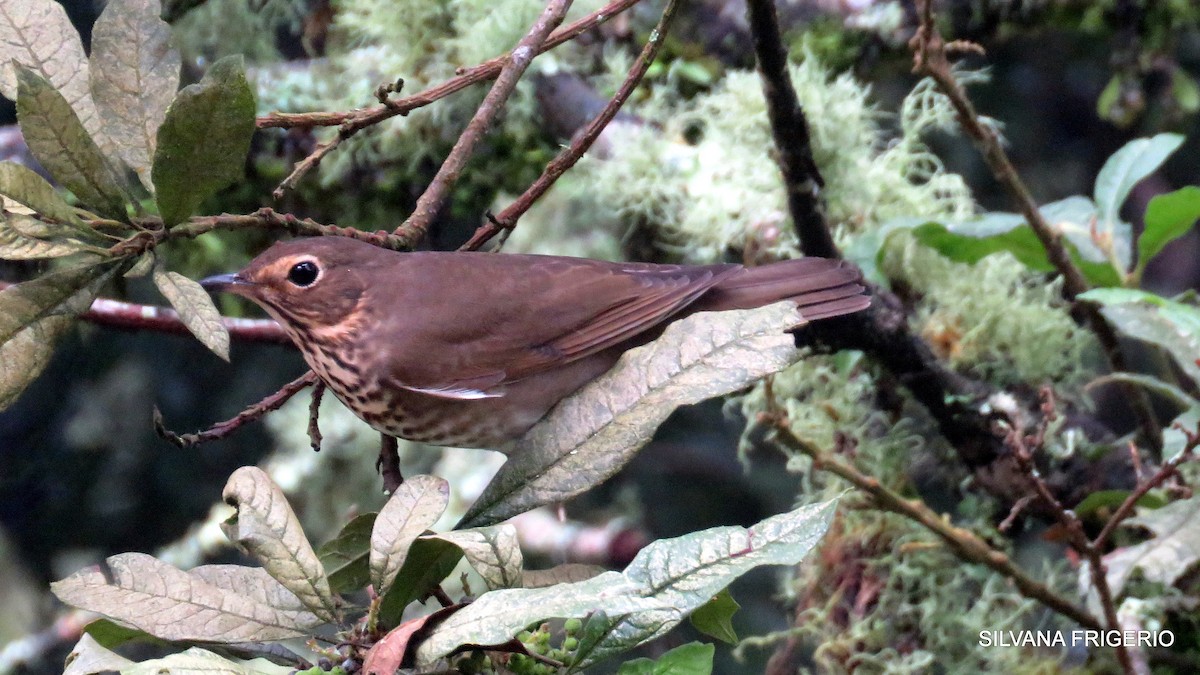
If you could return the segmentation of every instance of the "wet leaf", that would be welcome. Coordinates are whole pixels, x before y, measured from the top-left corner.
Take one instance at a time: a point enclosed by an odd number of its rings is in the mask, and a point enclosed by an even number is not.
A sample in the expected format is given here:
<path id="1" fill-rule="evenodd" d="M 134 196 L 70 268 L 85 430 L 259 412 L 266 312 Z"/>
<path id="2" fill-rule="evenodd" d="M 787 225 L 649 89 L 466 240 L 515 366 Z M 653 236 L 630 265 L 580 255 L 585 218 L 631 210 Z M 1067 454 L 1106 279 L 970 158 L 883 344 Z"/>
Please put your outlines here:
<path id="1" fill-rule="evenodd" d="M 783 331 L 802 322 L 791 303 L 777 303 L 760 309 L 697 314 L 671 324 L 657 341 L 627 352 L 613 369 L 556 406 L 518 442 L 509 459 L 461 521 L 459 527 L 476 527 L 495 523 L 542 505 L 563 501 L 605 481 L 627 463 L 677 407 L 728 394 L 786 367 L 798 357 L 791 335 Z"/>
<path id="2" fill-rule="evenodd" d="M 38 73 L 60 92 L 93 138 L 99 139 L 101 134 L 100 121 L 90 94 L 88 64 L 80 38 L 61 4 L 52 0 L 21 0 L 0 2 L 0 95 L 14 101 L 18 99 L 18 77 L 13 65 L 14 61 Z"/>
<path id="3" fill-rule="evenodd" d="M 231 475 L 223 491 L 223 500 L 237 509 L 237 514 L 222 526 L 229 538 L 256 558 L 269 574 L 300 599 L 304 606 L 325 621 L 336 621 L 337 613 L 329 583 L 319 559 L 313 550 L 283 493 L 262 470 L 256 467 L 241 467 Z"/>
<path id="4" fill-rule="evenodd" d="M 147 189 L 153 190 L 150 174 L 155 151 L 157 131 L 178 88 L 181 59 L 179 52 L 171 46 L 171 28 L 159 17 L 161 10 L 159 0 L 110 0 L 92 28 L 90 83 L 97 110 L 119 155 L 136 173 Z"/>
<path id="5" fill-rule="evenodd" d="M 215 63 L 200 82 L 184 88 L 175 97 L 158 132 L 152 171 L 152 179 L 160 212 L 166 225 L 170 227 L 192 216 L 203 201 L 242 177 L 255 125 L 255 103 L 252 91 L 245 77 L 241 56 L 229 56 Z"/>
<path id="6" fill-rule="evenodd" d="M 1149 202 L 1145 216 L 1145 228 L 1138 241 L 1138 274 L 1166 245 L 1190 231 L 1200 217 L 1200 187 L 1188 186 L 1172 192 L 1155 196 Z"/>
<path id="7" fill-rule="evenodd" d="M 713 667 L 714 646 L 709 644 L 694 642 L 674 648 L 656 659 L 641 658 L 624 663 L 618 671 L 617 675 L 711 675 Z"/>
<path id="8" fill-rule="evenodd" d="M 154 268 L 153 277 L 154 283 L 163 295 L 177 311 L 180 319 L 192 334 L 209 349 L 225 361 L 229 361 L 230 336 L 220 313 L 207 291 L 197 282 L 178 273 L 168 271 L 160 265 Z"/>
<path id="9" fill-rule="evenodd" d="M 371 582 L 380 596 L 386 595 L 404 563 L 413 542 L 439 519 L 449 503 L 449 484 L 444 480 L 433 476 L 419 475 L 405 480 L 392 495 L 376 517 L 371 537 L 369 560 Z"/>
<path id="10" fill-rule="evenodd" d="M 523 559 L 519 544 L 515 527 L 509 523 L 498 526 L 461 530 L 433 535 L 437 538 L 451 543 L 459 547 L 468 561 L 484 580 L 489 590 L 501 588 L 514 588 L 522 586 Z"/>
<path id="11" fill-rule="evenodd" d="M 85 204 L 106 216 L 119 220 L 127 218 L 125 205 L 128 200 L 123 178 L 105 157 L 68 102 L 49 82 L 33 71 L 17 66 L 18 85 L 17 113 L 22 133 L 31 153 L 54 178 L 73 193 Z"/>
<path id="12" fill-rule="evenodd" d="M 803 559 L 824 534 L 835 511 L 835 501 L 805 507 L 767 519 L 750 528 L 718 527 L 680 537 L 653 542 L 640 552 L 623 573 L 608 572 L 584 581 L 536 589 L 505 589 L 487 592 L 436 627 L 418 649 L 418 663 L 430 664 L 465 643 L 500 644 L 530 624 L 553 618 L 583 618 L 602 611 L 608 625 L 596 626 L 589 620 L 587 649 L 578 649 L 578 662 L 571 664 L 572 672 L 666 633 L 738 577 L 759 565 L 795 564 Z"/>
<path id="13" fill-rule="evenodd" d="M 1117 549 L 1104 557 L 1108 583 L 1115 597 L 1119 596 L 1134 570 L 1138 570 L 1148 580 L 1170 586 L 1181 578 L 1200 561 L 1200 496 L 1172 502 L 1159 509 L 1139 509 L 1139 514 L 1124 521 L 1123 526 L 1132 526 L 1144 528 L 1153 534 L 1152 538 L 1142 543 Z M 1090 578 L 1085 569 L 1081 574 L 1081 581 L 1090 585 Z"/>
<path id="14" fill-rule="evenodd" d="M 349 593 L 365 588 L 370 582 L 370 572 L 368 562 L 371 533 L 377 513 L 367 513 L 356 517 L 343 527 L 336 537 L 318 548 L 317 554 L 323 565 L 333 591 L 339 593 Z"/>
<path id="15" fill-rule="evenodd" d="M 732 624 L 732 617 L 739 610 L 740 606 L 726 588 L 699 608 L 689 617 L 692 625 L 700 632 L 729 644 L 736 644 L 738 639 Z"/>
<path id="16" fill-rule="evenodd" d="M 11 162 L 1 162 L 0 167 L 0 194 L 28 207 L 43 217 L 82 227 L 82 223 L 75 213 L 53 186 L 38 174 L 25 166 Z"/>
<path id="17" fill-rule="evenodd" d="M 283 610 L 260 603 L 241 593 L 217 587 L 197 576 L 184 572 L 146 554 L 124 553 L 106 559 L 112 577 L 108 577 L 97 567 L 87 568 L 51 585 L 51 589 L 60 600 L 72 606 L 97 613 L 138 629 L 163 640 L 231 643 L 276 640 L 302 636 L 321 621 L 312 612 Z"/>

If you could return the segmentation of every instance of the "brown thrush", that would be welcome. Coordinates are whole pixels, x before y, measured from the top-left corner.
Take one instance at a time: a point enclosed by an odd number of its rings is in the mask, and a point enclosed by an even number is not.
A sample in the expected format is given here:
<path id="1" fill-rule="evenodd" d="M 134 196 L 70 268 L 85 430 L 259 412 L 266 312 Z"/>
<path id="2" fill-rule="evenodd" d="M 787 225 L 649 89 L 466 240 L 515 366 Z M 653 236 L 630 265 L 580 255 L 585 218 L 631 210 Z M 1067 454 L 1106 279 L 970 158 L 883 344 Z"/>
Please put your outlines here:
<path id="1" fill-rule="evenodd" d="M 456 252 L 395 252 L 343 237 L 318 237 L 274 244 L 239 273 L 208 278 L 201 282 L 207 289 L 230 291 L 256 302 L 284 327 L 309 364 L 343 403 L 370 425 L 385 434 L 432 444 L 500 449 L 523 434 L 557 402 L 609 369 L 624 351 L 655 338 L 667 322 L 695 312 L 753 308 L 786 299 L 794 300 L 806 322 L 851 313 L 869 306 L 857 270 L 841 261 L 805 257 L 753 268 L 733 264 L 694 266 L 607 262 L 566 257 Z"/>

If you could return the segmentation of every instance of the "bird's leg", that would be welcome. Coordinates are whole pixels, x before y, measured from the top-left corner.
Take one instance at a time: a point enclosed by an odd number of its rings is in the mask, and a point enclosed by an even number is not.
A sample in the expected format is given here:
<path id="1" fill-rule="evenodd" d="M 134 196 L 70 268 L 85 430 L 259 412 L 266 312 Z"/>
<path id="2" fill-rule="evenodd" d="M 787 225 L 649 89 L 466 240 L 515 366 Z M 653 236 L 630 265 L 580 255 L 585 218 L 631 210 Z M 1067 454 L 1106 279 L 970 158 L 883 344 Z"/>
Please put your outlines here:
<path id="1" fill-rule="evenodd" d="M 385 491 L 389 494 L 394 494 L 396 490 L 404 481 L 400 467 L 398 451 L 398 438 L 381 433 L 381 444 L 379 456 L 377 460 L 376 467 L 383 477 Z"/>
<path id="2" fill-rule="evenodd" d="M 319 415 L 319 409 L 326 386 L 323 381 L 317 380 L 313 387 L 310 408 L 308 431 L 311 445 L 314 451 L 319 452 L 321 447 L 322 437 L 319 427 L 318 419 Z"/>

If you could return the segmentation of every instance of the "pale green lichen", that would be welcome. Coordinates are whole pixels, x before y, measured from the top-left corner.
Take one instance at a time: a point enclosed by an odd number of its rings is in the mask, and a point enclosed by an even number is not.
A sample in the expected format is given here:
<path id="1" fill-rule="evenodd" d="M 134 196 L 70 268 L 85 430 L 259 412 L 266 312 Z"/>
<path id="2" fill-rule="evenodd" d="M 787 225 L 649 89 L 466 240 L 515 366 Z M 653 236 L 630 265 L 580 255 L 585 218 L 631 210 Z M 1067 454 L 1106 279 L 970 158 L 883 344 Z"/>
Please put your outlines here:
<path id="1" fill-rule="evenodd" d="M 904 284 L 918 300 L 912 326 L 954 367 L 1002 386 L 1020 383 L 1052 382 L 1069 389 L 1095 374 L 1097 347 L 1093 335 L 1072 321 L 1063 302 L 1060 280 L 1047 282 L 1043 275 L 1033 274 L 1008 254 L 991 255 L 973 265 L 954 262 L 898 233 L 886 249 L 880 266 L 889 277 Z"/>
<path id="2" fill-rule="evenodd" d="M 796 251 L 778 168 L 770 159 L 774 151 L 759 75 L 751 71 L 730 72 L 711 92 L 683 102 L 660 98 L 638 107 L 637 113 L 657 124 L 644 127 L 614 151 L 612 159 L 588 161 L 597 199 L 650 227 L 665 247 L 677 249 L 694 259 L 713 260 L 751 245 L 778 255 L 794 255 Z M 952 122 L 952 109 L 926 85 L 918 86 L 905 102 L 895 136 L 884 132 L 882 114 L 869 103 L 869 89 L 848 75 L 832 76 L 811 56 L 789 70 L 809 123 L 814 157 L 827 184 L 822 192 L 828 216 L 843 239 L 898 216 L 966 217 L 974 205 L 960 176 L 948 173 L 921 140 L 921 134 Z"/>

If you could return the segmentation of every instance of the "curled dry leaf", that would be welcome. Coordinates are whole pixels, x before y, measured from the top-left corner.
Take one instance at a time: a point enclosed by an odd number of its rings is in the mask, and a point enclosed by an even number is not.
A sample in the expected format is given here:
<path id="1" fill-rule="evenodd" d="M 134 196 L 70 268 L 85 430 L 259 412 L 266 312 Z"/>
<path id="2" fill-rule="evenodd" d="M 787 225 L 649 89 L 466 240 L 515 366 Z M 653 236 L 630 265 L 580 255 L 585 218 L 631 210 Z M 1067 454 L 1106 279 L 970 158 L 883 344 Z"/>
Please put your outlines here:
<path id="1" fill-rule="evenodd" d="M 270 575 L 298 597 L 305 607 L 326 621 L 337 621 L 337 611 L 328 579 L 320 562 L 283 493 L 262 470 L 255 467 L 241 467 L 231 475 L 223 491 L 223 500 L 237 509 L 237 514 L 221 526 L 228 537 L 255 557 Z"/>
<path id="2" fill-rule="evenodd" d="M 489 589 L 522 587 L 523 559 L 517 536 L 516 528 L 510 524 L 504 524 L 499 526 L 461 530 L 438 534 L 432 536 L 458 546 L 474 569 L 480 574 Z"/>
<path id="3" fill-rule="evenodd" d="M 435 476 L 419 475 L 408 479 L 400 485 L 376 517 L 371 536 L 369 563 L 371 582 L 380 596 L 387 595 L 397 575 L 403 566 L 413 542 L 437 521 L 445 510 L 449 501 L 449 484 L 444 480 Z"/>

